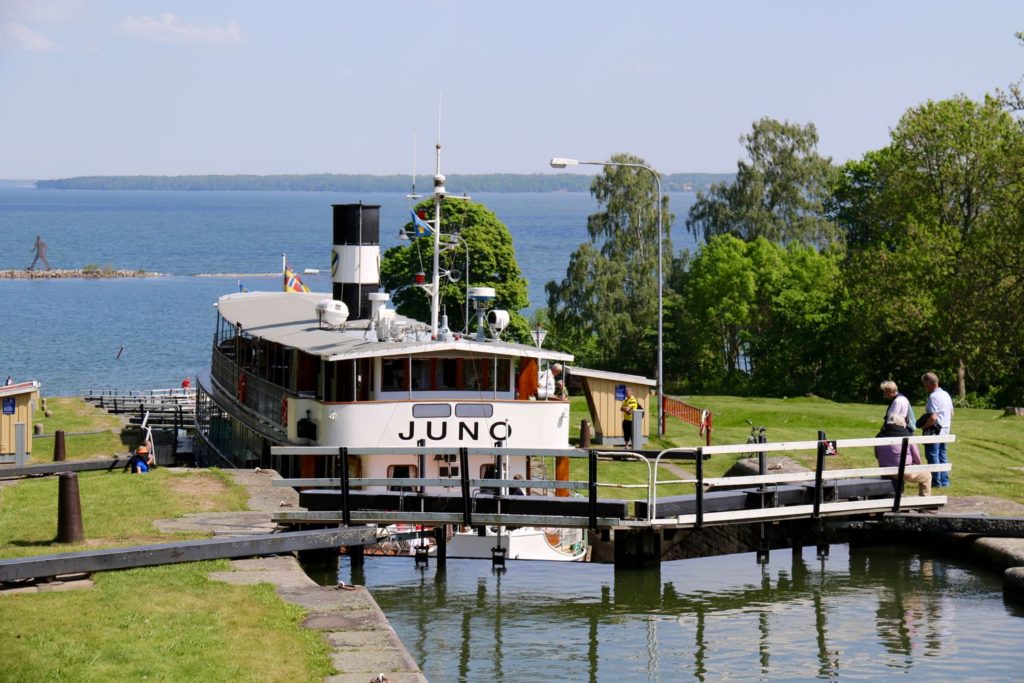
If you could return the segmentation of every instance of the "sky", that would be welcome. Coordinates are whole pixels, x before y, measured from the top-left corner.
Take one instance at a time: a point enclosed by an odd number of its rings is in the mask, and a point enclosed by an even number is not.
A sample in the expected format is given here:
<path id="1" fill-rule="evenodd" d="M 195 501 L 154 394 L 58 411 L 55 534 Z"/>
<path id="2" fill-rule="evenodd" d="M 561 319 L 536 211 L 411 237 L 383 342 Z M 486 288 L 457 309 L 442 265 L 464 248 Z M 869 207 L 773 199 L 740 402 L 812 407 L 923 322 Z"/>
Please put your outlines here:
<path id="1" fill-rule="evenodd" d="M 328 173 L 408 174 L 433 172 L 439 113 L 443 173 L 552 173 L 547 160 L 555 156 L 598 161 L 620 152 L 635 154 L 662 173 L 695 172 L 732 173 L 744 155 L 739 139 L 762 116 L 817 126 L 820 153 L 840 163 L 886 145 L 890 131 L 910 107 L 960 94 L 977 99 L 1024 76 L 1024 51 L 1013 34 L 1024 29 L 1024 4 L 1017 0 L 695 1 L 685 0 L 563 0 L 500 2 L 460 0 L 305 0 L 299 3 L 258 0 L 0 0 L 0 179 L 39 179 L 91 175 L 275 174 Z"/>

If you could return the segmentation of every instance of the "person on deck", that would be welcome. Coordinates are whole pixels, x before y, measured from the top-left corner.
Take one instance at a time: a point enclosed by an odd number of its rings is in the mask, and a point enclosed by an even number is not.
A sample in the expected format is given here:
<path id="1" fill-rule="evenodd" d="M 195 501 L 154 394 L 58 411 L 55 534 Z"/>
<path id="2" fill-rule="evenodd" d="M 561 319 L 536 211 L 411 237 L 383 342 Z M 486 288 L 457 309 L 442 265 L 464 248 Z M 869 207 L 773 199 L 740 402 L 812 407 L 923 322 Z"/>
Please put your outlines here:
<path id="1" fill-rule="evenodd" d="M 922 383 L 928 394 L 921 427 L 925 435 L 949 435 L 953 413 L 953 404 L 950 395 L 944 390 L 939 387 L 939 380 L 935 373 L 929 372 L 922 375 Z M 947 447 L 946 442 L 936 444 L 925 444 L 925 456 L 929 464 L 948 464 Z M 940 488 L 948 487 L 950 483 L 948 472 L 935 472 L 932 476 L 932 486 Z"/>
<path id="2" fill-rule="evenodd" d="M 565 400 L 564 391 L 564 380 L 560 378 L 564 369 L 561 364 L 555 363 L 547 370 L 538 373 L 537 397 L 540 400 Z"/>
<path id="3" fill-rule="evenodd" d="M 628 384 L 625 388 L 625 397 L 619 409 L 623 413 L 622 426 L 624 438 L 624 447 L 628 449 L 632 447 L 633 425 L 634 411 L 639 408 L 639 402 L 633 394 Z"/>

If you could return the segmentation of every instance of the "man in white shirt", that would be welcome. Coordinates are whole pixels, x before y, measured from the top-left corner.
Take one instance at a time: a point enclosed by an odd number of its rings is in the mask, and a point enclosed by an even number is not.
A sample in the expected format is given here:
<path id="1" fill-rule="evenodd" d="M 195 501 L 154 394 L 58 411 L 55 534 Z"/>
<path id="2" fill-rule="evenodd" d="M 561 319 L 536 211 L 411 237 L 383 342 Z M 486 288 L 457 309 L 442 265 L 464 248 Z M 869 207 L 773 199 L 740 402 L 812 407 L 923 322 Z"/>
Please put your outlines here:
<path id="1" fill-rule="evenodd" d="M 935 373 L 929 372 L 922 375 L 922 382 L 928 394 L 925 409 L 928 417 L 922 426 L 925 434 L 934 433 L 934 428 L 938 427 L 938 434 L 945 435 L 950 433 L 951 421 L 953 414 L 953 405 L 950 395 L 944 390 L 939 387 L 939 380 Z M 929 464 L 948 464 L 947 443 L 939 444 L 925 444 L 925 456 Z M 933 487 L 942 488 L 950 485 L 948 472 L 937 472 L 932 474 L 933 482 Z"/>
<path id="2" fill-rule="evenodd" d="M 564 385 L 563 380 L 559 379 L 563 370 L 562 364 L 555 363 L 547 370 L 538 373 L 537 399 L 542 400 L 564 400 Z"/>

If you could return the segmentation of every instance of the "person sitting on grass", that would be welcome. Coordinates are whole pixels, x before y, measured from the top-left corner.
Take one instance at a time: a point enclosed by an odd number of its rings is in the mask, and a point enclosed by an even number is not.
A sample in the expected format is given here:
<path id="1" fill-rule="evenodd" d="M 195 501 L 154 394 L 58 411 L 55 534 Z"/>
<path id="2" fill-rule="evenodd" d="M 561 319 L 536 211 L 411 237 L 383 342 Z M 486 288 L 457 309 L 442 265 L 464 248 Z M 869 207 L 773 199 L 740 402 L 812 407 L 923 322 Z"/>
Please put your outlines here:
<path id="1" fill-rule="evenodd" d="M 144 445 L 139 446 L 130 459 L 126 467 L 132 474 L 148 473 L 155 462 L 148 446 Z"/>

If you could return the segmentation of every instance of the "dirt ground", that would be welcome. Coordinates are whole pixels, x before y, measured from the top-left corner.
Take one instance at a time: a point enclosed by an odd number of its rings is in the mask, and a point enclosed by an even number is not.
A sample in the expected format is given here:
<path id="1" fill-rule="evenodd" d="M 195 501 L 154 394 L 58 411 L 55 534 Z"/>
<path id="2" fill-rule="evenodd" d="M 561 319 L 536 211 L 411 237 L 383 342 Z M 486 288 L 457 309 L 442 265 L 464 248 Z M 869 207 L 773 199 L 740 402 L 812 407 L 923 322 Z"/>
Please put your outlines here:
<path id="1" fill-rule="evenodd" d="M 219 478 L 200 472 L 184 472 L 168 479 L 168 485 L 172 492 L 181 499 L 185 507 L 193 512 L 208 512 L 212 510 L 220 495 L 227 491 L 227 485 Z"/>

